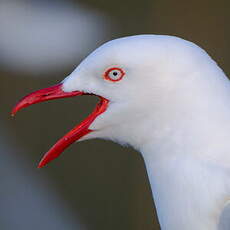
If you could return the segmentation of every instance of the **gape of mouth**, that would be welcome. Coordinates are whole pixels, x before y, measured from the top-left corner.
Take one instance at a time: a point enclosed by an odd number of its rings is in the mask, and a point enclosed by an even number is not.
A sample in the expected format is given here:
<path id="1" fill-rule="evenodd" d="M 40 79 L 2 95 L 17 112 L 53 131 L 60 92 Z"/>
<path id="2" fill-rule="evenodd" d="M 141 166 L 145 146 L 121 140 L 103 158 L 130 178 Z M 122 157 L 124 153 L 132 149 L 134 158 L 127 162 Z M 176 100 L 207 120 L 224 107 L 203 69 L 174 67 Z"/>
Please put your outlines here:
<path id="1" fill-rule="evenodd" d="M 90 94 L 99 97 L 100 99 L 92 113 L 79 124 L 66 134 L 54 144 L 48 152 L 44 155 L 39 164 L 37 168 L 41 168 L 56 158 L 69 146 L 73 143 L 94 130 L 89 129 L 89 127 L 96 118 L 101 114 L 105 112 L 110 101 L 98 95 Z M 40 102 L 61 98 L 77 96 L 84 95 L 89 95 L 88 93 L 84 93 L 80 91 L 66 92 L 65 93 L 62 89 L 63 86 L 62 83 L 56 85 L 33 92 L 22 98 L 16 105 L 12 110 L 11 115 L 13 116 L 21 109 Z"/>

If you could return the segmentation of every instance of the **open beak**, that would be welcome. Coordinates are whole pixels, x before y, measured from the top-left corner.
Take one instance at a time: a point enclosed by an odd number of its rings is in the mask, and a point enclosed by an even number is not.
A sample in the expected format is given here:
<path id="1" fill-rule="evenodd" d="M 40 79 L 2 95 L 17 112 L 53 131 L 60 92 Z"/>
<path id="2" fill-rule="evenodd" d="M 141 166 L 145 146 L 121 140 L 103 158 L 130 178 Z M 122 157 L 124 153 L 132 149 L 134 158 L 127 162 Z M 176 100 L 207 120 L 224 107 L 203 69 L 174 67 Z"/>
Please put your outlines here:
<path id="1" fill-rule="evenodd" d="M 98 116 L 106 110 L 109 102 L 106 98 L 100 97 L 100 101 L 97 105 L 93 112 L 84 120 L 70 131 L 67 134 L 57 141 L 55 145 L 44 155 L 39 164 L 38 169 L 44 166 L 51 161 L 56 158 L 70 145 L 84 136 L 93 131 L 89 129 L 90 124 L 95 120 L 97 116 Z M 40 102 L 61 98 L 77 96 L 87 94 L 79 91 L 67 92 L 62 91 L 62 83 L 56 85 L 36 91 L 29 94 L 20 100 L 12 110 L 11 115 L 13 116 L 21 109 Z"/>

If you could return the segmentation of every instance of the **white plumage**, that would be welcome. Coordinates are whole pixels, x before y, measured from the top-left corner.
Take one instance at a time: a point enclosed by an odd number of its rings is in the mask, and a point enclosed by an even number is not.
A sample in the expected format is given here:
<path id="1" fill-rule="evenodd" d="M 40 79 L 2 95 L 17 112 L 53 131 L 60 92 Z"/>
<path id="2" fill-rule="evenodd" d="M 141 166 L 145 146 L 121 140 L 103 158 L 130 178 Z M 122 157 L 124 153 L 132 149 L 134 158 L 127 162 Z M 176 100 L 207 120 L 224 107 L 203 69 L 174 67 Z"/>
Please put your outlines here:
<path id="1" fill-rule="evenodd" d="M 230 146 L 229 142 L 230 122 L 230 86 L 229 81 L 223 72 L 204 50 L 192 43 L 176 37 L 152 35 L 140 35 L 115 40 L 108 42 L 89 55 L 63 83 L 63 90 L 67 92 L 78 90 L 103 96 L 111 102 L 106 112 L 97 117 L 95 121 L 91 124 L 90 128 L 96 131 L 87 135 L 81 139 L 100 138 L 110 139 L 122 144 L 129 144 L 142 153 L 145 161 L 162 230 L 215 230 L 220 228 L 219 220 L 225 205 L 230 197 Z M 120 82 L 106 82 L 101 76 L 106 69 L 114 66 L 123 68 L 126 74 Z M 224 225 L 230 229 L 230 222 L 226 217 Z"/>
<path id="2" fill-rule="evenodd" d="M 60 84 L 34 92 L 23 98 L 12 111 L 13 116 L 18 110 L 32 104 L 51 99 L 88 94 L 98 95 L 101 99 L 95 111 L 87 118 L 57 142 L 45 155 L 38 167 L 42 167 L 56 157 L 67 147 L 76 140 L 84 140 L 94 138 L 110 139 L 121 144 L 129 144 L 142 153 L 146 166 L 162 230 L 230 230 L 230 215 L 228 203 L 230 196 L 230 146 L 229 142 L 230 120 L 230 83 L 224 73 L 205 51 L 192 43 L 172 36 L 147 35 L 140 35 L 118 39 L 107 43 L 100 47 L 91 54 L 77 67 L 75 71 Z"/>

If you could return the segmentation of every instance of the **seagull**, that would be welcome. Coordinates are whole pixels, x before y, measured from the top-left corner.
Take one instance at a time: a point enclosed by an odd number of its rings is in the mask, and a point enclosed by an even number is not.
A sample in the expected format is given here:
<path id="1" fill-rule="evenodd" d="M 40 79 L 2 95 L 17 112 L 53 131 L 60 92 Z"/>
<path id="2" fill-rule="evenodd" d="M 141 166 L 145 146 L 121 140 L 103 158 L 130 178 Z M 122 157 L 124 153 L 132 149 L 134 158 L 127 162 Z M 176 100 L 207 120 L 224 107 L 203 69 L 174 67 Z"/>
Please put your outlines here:
<path id="1" fill-rule="evenodd" d="M 75 142 L 95 138 L 108 139 L 123 145 L 129 145 L 141 153 L 144 159 L 155 203 L 160 224 L 162 230 L 221 230 L 220 218 L 230 199 L 230 143 L 229 139 L 230 125 L 230 86 L 229 81 L 225 74 L 212 58 L 201 48 L 193 43 L 174 36 L 160 35 L 137 35 L 115 39 L 103 44 L 82 61 L 74 71 L 60 83 L 51 87 L 36 91 L 24 97 L 12 110 L 12 115 L 23 108 L 39 102 L 60 98 L 84 95 L 95 95 L 99 97 L 99 101 L 94 110 L 89 116 L 57 142 L 43 157 L 38 167 L 42 167 L 57 157 L 70 145 Z M 224 226 L 230 229 L 230 216 L 224 219 Z"/>

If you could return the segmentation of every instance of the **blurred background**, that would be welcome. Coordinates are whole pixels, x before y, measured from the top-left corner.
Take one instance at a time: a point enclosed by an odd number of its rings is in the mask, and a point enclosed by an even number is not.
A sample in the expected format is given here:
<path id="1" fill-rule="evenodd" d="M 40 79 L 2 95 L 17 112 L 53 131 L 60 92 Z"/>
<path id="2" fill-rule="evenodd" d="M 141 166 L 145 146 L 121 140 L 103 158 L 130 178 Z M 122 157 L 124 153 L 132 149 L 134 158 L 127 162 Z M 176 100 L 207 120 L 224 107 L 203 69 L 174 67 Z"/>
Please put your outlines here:
<path id="1" fill-rule="evenodd" d="M 229 25 L 230 17 L 230 2 L 226 0 L 198 0 L 188 1 L 178 0 L 174 1 L 166 0 L 119 0 L 113 1 L 96 0 L 0 0 L 0 98 L 1 102 L 0 123 L 0 147 L 1 151 L 0 170 L 0 230 L 25 230 L 29 229 L 38 230 L 109 230 L 155 230 L 159 229 L 147 176 L 142 158 L 139 154 L 130 148 L 125 148 L 110 142 L 95 140 L 77 143 L 69 147 L 61 157 L 42 169 L 35 168 L 42 155 L 61 137 L 90 113 L 98 100 L 92 97 L 72 98 L 39 104 L 21 112 L 15 118 L 11 118 L 9 113 L 16 101 L 29 92 L 55 84 L 72 72 L 82 59 L 98 46 L 109 40 L 123 36 L 148 33 L 176 35 L 194 42 L 204 48 L 215 59 L 229 76 L 230 70 L 230 29 Z"/>

